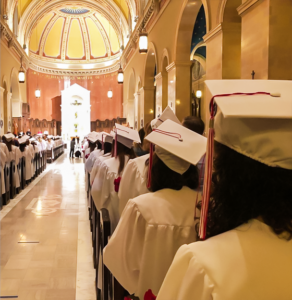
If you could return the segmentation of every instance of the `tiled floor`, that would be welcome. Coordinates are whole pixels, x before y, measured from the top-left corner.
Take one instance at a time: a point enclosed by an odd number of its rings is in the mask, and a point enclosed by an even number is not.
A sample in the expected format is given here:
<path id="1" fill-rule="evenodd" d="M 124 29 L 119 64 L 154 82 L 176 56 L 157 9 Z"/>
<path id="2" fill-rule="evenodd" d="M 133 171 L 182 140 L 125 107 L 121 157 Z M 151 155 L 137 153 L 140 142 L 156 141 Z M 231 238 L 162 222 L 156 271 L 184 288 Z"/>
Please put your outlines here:
<path id="1" fill-rule="evenodd" d="M 54 163 L 25 190 L 5 208 L 1 212 L 1 228 L 0 232 L 1 238 L 0 254 L 1 260 L 1 275 L 0 296 L 17 296 L 19 300 L 95 300 L 94 271 L 92 263 L 92 253 L 86 197 L 84 186 L 84 165 L 81 160 L 70 161 L 65 153 Z"/>

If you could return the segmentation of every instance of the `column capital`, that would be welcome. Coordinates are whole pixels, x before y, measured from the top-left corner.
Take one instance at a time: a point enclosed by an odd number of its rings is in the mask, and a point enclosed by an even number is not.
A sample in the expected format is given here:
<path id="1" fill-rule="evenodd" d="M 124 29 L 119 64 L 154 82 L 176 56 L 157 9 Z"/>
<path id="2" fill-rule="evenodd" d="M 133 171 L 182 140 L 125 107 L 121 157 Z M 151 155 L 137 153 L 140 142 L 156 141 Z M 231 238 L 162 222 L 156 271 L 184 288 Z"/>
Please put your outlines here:
<path id="1" fill-rule="evenodd" d="M 180 67 L 191 67 L 193 63 L 191 62 L 193 61 L 175 61 L 173 62 L 169 65 L 166 67 L 166 71 L 169 72 L 175 68 Z"/>

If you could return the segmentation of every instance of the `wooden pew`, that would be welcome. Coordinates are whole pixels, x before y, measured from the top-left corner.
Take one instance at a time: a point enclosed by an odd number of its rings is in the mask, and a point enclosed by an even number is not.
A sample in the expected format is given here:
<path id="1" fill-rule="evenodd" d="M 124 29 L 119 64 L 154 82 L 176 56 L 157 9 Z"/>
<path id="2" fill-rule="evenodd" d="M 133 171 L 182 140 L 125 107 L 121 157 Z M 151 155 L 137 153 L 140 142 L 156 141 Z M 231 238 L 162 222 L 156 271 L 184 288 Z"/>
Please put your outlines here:
<path id="1" fill-rule="evenodd" d="M 21 178 L 20 183 L 22 191 L 26 186 L 26 161 L 24 156 L 21 162 Z M 29 165 L 28 167 L 30 167 Z"/>
<path id="2" fill-rule="evenodd" d="M 111 235 L 111 227 L 109 214 L 107 209 L 101 209 L 100 215 L 101 237 L 101 241 L 102 273 L 102 288 L 101 295 L 103 300 L 123 300 L 125 294 L 128 294 L 125 290 L 112 275 L 108 269 L 103 262 L 103 250 L 106 246 Z M 97 271 L 98 273 L 98 268 Z"/>
<path id="3" fill-rule="evenodd" d="M 16 190 L 15 173 L 17 172 L 15 162 L 13 159 L 10 163 L 10 199 L 14 199 L 16 194 Z"/>
<path id="4" fill-rule="evenodd" d="M 4 177 L 5 185 L 5 193 L 3 197 L 3 205 L 5 205 L 9 203 L 10 201 L 10 163 L 8 162 L 6 162 L 4 170 L 5 174 L 4 173 L 5 179 Z"/>
<path id="5" fill-rule="evenodd" d="M 54 160 L 53 157 L 53 149 L 49 150 L 47 150 L 47 162 L 49 159 L 51 164 Z"/>
<path id="6" fill-rule="evenodd" d="M 21 192 L 22 188 L 21 181 L 22 175 L 21 171 L 22 172 L 21 166 L 22 164 L 22 160 L 26 158 L 25 157 L 21 157 L 19 160 L 19 162 L 17 166 L 17 172 L 19 177 L 20 187 L 18 188 L 16 188 L 16 193 L 19 194 Z"/>

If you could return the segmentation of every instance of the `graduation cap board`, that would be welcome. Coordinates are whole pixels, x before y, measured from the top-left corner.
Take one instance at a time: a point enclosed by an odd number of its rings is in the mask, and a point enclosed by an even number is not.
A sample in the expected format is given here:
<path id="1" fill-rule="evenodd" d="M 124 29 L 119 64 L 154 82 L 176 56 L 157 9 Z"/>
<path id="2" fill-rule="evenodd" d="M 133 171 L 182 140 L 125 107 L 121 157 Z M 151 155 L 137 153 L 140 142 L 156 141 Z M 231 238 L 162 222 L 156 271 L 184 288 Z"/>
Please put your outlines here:
<path id="1" fill-rule="evenodd" d="M 28 135 L 26 135 L 22 136 L 19 140 L 19 144 L 23 144 L 27 142 L 26 141 L 30 138 Z"/>
<path id="2" fill-rule="evenodd" d="M 203 240 L 206 235 L 206 228 L 213 162 L 213 156 L 214 152 L 213 143 L 215 140 L 236 151 L 255 160 L 272 167 L 278 167 L 292 170 L 292 81 L 246 80 L 213 80 L 211 81 L 206 81 L 206 95 L 210 102 L 210 126 L 208 140 L 207 155 L 200 226 L 200 236 Z"/>
<path id="3" fill-rule="evenodd" d="M 163 112 L 160 117 L 151 121 L 151 128 L 154 129 L 159 127 L 162 123 L 168 119 L 169 119 L 179 124 L 181 124 L 180 122 L 174 113 L 172 109 L 168 106 L 167 106 Z"/>
<path id="4" fill-rule="evenodd" d="M 4 136 L 9 143 L 12 139 L 16 138 L 15 137 L 14 134 L 10 133 L 6 134 L 4 134 Z"/>
<path id="5" fill-rule="evenodd" d="M 115 126 L 116 127 L 115 130 L 115 156 L 116 158 L 117 142 L 123 143 L 122 144 L 124 145 L 129 148 L 130 148 L 133 146 L 133 142 L 140 143 L 141 143 L 141 141 L 139 135 L 137 131 L 127 127 L 121 125 L 116 123 Z"/>
<path id="6" fill-rule="evenodd" d="M 155 144 L 155 153 L 164 163 L 168 167 L 172 170 L 180 174 L 184 174 L 189 168 L 191 164 L 196 165 L 200 160 L 206 151 L 207 142 L 206 138 L 194 132 L 171 120 L 166 120 L 158 128 L 153 130 L 145 139 L 151 142 L 149 167 L 148 176 L 148 187 L 150 187 L 151 183 L 152 155 L 153 157 L 153 144 Z"/>
<path id="7" fill-rule="evenodd" d="M 88 140 L 93 143 L 97 142 L 97 141 L 99 137 L 99 133 L 97 132 L 91 132 L 88 136 Z"/>

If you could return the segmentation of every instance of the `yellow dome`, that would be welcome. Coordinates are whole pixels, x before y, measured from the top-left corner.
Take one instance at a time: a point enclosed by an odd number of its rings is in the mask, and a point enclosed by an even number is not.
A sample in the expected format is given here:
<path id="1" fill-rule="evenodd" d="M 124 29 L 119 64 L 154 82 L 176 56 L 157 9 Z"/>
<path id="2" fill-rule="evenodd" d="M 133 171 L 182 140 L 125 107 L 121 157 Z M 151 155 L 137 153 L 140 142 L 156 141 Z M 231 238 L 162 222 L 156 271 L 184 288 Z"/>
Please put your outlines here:
<path id="1" fill-rule="evenodd" d="M 120 55 L 120 45 L 118 28 L 114 28 L 107 18 L 98 12 L 85 7 L 73 6 L 68 6 L 64 7 L 59 7 L 44 15 L 38 22 L 31 32 L 29 47 L 30 55 L 37 59 L 49 62 L 71 63 L 95 63 L 110 60 Z"/>

